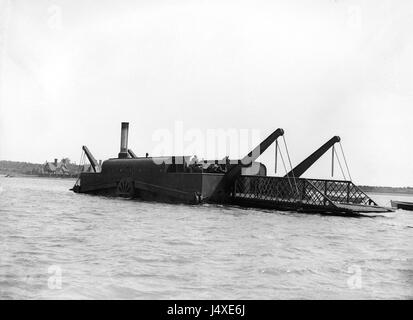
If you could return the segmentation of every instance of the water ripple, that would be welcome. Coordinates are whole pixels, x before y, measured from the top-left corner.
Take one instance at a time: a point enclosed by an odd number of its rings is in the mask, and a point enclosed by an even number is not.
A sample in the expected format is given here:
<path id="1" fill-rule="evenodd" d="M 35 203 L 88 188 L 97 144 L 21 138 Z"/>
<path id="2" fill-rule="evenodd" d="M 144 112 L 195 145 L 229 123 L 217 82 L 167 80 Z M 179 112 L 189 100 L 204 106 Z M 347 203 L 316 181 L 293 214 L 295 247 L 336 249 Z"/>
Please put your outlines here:
<path id="1" fill-rule="evenodd" d="M 413 259 L 411 229 L 413 225 L 413 214 L 401 211 L 389 216 L 366 219 L 353 219 L 211 205 L 192 206 L 164 204 L 75 194 L 68 190 L 75 181 L 32 178 L 0 178 L 1 193 L 0 198 L 0 299 L 63 299 L 67 298 L 96 299 L 262 299 L 295 298 L 343 299 L 413 298 Z M 353 277 L 361 277 L 361 288 L 352 288 Z M 386 203 L 389 199 L 384 196 L 374 196 L 377 201 Z"/>

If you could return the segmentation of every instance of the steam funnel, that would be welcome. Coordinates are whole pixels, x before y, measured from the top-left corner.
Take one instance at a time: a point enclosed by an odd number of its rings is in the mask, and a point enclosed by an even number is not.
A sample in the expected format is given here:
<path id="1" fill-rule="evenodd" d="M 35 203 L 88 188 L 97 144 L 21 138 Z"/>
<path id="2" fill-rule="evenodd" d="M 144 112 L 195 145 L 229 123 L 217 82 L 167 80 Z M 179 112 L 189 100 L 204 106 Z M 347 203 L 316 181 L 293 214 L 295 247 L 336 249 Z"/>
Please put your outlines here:
<path id="1" fill-rule="evenodd" d="M 121 127 L 121 138 L 120 151 L 118 157 L 119 158 L 128 158 L 128 137 L 129 123 L 127 122 L 122 122 Z"/>

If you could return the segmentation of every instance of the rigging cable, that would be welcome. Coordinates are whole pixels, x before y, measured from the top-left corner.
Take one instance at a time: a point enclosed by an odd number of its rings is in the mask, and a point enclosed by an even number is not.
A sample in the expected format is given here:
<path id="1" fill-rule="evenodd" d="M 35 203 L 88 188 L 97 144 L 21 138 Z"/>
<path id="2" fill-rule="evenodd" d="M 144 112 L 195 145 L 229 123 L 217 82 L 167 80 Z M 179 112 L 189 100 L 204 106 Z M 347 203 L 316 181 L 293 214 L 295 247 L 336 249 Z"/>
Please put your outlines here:
<path id="1" fill-rule="evenodd" d="M 87 152 L 83 151 L 81 162 L 82 167 L 81 170 L 84 171 L 86 167 L 85 168 L 86 162 L 86 153 Z"/>
<path id="2" fill-rule="evenodd" d="M 285 147 L 289 162 L 292 175 L 295 186 L 297 193 L 298 196 L 299 194 L 299 192 L 296 181 L 294 174 L 292 165 L 290 157 L 288 150 L 287 144 L 285 138 L 284 134 L 283 137 L 282 135 Z"/>
<path id="3" fill-rule="evenodd" d="M 83 160 L 84 156 L 84 153 L 85 155 L 83 148 L 82 150 L 79 163 L 78 166 L 78 171 L 79 175 L 75 183 L 75 186 L 78 185 L 79 179 L 80 181 L 81 168 L 81 164 Z"/>
<path id="4" fill-rule="evenodd" d="M 284 169 L 287 175 L 286 176 L 291 189 L 292 191 L 293 189 L 293 187 L 291 183 L 290 178 L 288 174 L 287 168 L 285 164 L 284 158 L 282 154 L 281 150 L 278 144 L 277 143 L 278 150 L 279 148 L 279 152 L 283 165 Z"/>
<path id="5" fill-rule="evenodd" d="M 277 173 L 277 169 L 278 153 L 278 139 L 276 139 L 275 150 L 275 174 Z"/>
<path id="6" fill-rule="evenodd" d="M 352 180 L 350 172 L 346 159 L 344 151 L 342 145 L 340 140 L 340 144 L 339 142 L 341 150 L 345 164 L 349 177 L 350 181 L 352 181 Z"/>
<path id="7" fill-rule="evenodd" d="M 81 165 L 84 153 L 84 151 L 82 150 L 78 166 L 78 171 L 80 172 Z"/>
<path id="8" fill-rule="evenodd" d="M 340 160 L 338 156 L 337 152 L 333 146 L 334 155 L 335 153 L 337 160 L 339 164 L 340 169 L 342 173 L 344 180 L 347 180 L 342 167 Z"/>

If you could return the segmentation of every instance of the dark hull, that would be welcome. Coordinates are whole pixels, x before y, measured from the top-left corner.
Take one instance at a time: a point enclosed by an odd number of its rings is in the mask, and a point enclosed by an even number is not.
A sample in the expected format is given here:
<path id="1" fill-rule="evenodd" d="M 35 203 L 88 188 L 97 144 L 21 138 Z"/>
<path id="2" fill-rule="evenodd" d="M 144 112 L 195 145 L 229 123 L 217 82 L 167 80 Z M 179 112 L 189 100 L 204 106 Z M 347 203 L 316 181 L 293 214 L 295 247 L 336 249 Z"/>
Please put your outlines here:
<path id="1" fill-rule="evenodd" d="M 394 201 L 392 199 L 391 204 L 393 208 L 396 208 L 411 211 L 413 211 L 413 204 L 412 202 L 408 202 Z"/>
<path id="2" fill-rule="evenodd" d="M 132 170 L 124 170 L 120 172 L 109 171 L 105 173 L 82 173 L 78 182 L 73 189 L 74 192 L 131 198 L 136 198 L 151 201 L 196 204 L 203 203 L 226 204 L 244 207 L 334 215 L 357 216 L 368 214 L 389 212 L 391 210 L 367 203 L 370 199 L 349 182 L 331 181 L 312 181 L 305 179 L 295 179 L 299 186 L 300 194 L 291 189 L 288 178 L 257 176 L 242 176 L 235 180 L 234 184 L 228 185 L 223 183 L 225 175 L 218 173 L 199 173 L 177 172 L 170 173 L 159 170 L 155 170 L 150 173 L 144 173 Z M 344 185 L 342 194 L 328 190 L 322 191 L 315 186 L 317 182 L 336 190 L 338 184 Z"/>
<path id="3" fill-rule="evenodd" d="M 223 174 L 191 173 L 165 173 L 155 174 L 149 177 L 142 175 L 123 175 L 96 173 L 82 173 L 80 177 L 80 183 L 72 189 L 78 193 L 84 193 L 131 198 L 139 198 L 145 200 L 188 203 L 192 204 L 210 200 L 212 196 L 216 195 L 216 190 L 223 177 Z"/>

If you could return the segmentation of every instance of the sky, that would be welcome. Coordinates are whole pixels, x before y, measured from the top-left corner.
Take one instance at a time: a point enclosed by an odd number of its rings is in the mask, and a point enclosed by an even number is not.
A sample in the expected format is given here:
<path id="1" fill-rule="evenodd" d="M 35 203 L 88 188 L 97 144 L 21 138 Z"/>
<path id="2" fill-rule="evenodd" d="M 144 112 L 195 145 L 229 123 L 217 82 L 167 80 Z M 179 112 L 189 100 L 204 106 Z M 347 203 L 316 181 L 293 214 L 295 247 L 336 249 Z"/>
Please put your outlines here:
<path id="1" fill-rule="evenodd" d="M 334 135 L 340 135 L 353 180 L 359 184 L 390 186 L 413 186 L 413 34 L 413 1 L 357 1 L 335 0 L 295 1 L 233 0 L 116 1 L 88 0 L 47 1 L 0 0 L 0 159 L 41 163 L 65 156 L 78 163 L 82 145 L 87 145 L 98 160 L 116 157 L 119 151 L 120 122 L 130 122 L 129 146 L 139 155 L 160 153 L 160 142 L 173 141 L 174 153 L 197 154 L 198 158 L 242 157 L 262 139 L 278 128 L 284 128 L 292 165 L 297 164 Z M 236 150 L 208 151 L 207 132 L 235 133 Z M 306 173 L 306 177 L 331 178 L 331 153 L 327 153 Z M 266 164 L 270 174 L 274 174 L 274 146 L 259 158 Z M 285 173 L 279 162 L 277 176 Z M 340 178 L 340 171 L 336 165 L 335 178 Z"/>

